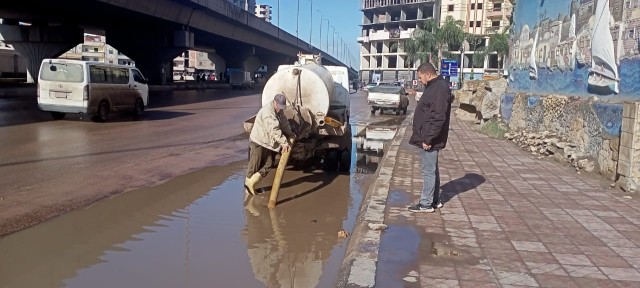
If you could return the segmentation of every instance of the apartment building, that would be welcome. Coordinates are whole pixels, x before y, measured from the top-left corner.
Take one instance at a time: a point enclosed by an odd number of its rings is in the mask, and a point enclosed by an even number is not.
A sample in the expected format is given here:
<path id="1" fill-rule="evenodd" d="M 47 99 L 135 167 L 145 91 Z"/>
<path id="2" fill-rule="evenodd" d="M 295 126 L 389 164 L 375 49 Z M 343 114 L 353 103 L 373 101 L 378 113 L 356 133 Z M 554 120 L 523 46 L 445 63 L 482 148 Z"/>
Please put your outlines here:
<path id="1" fill-rule="evenodd" d="M 475 80 L 481 78 L 485 72 L 497 72 L 499 66 L 497 55 L 489 55 L 484 62 L 474 63 L 473 58 L 474 50 L 488 45 L 489 36 L 494 33 L 501 33 L 511 25 L 511 19 L 513 11 L 514 0 L 441 0 L 440 13 L 442 22 L 447 16 L 451 16 L 457 20 L 461 20 L 464 24 L 464 31 L 470 34 L 478 35 L 480 39 L 475 43 L 465 43 L 464 47 L 463 72 L 466 79 L 473 77 Z M 456 59 L 461 59 L 457 55 Z"/>
<path id="2" fill-rule="evenodd" d="M 237 6 L 238 6 L 247 11 L 253 12 L 255 10 L 256 2 L 255 0 L 227 0 Z"/>
<path id="3" fill-rule="evenodd" d="M 415 70 L 418 63 L 410 63 L 403 49 L 405 40 L 410 39 L 414 30 L 419 27 L 430 18 L 439 19 L 439 9 L 437 0 L 361 0 L 361 11 L 363 12 L 362 31 L 358 41 L 360 45 L 360 62 L 361 80 L 365 82 L 388 81 L 415 79 Z"/>
<path id="4" fill-rule="evenodd" d="M 255 6 L 255 14 L 257 17 L 262 19 L 270 23 L 272 19 L 271 12 L 272 7 L 270 5 L 260 4 Z"/>
<path id="5" fill-rule="evenodd" d="M 134 61 L 125 55 L 119 52 L 113 47 L 106 43 L 106 37 L 101 35 L 85 34 L 83 43 L 78 45 L 61 55 L 59 58 L 74 59 L 86 61 L 93 61 L 124 65 L 135 65 Z"/>

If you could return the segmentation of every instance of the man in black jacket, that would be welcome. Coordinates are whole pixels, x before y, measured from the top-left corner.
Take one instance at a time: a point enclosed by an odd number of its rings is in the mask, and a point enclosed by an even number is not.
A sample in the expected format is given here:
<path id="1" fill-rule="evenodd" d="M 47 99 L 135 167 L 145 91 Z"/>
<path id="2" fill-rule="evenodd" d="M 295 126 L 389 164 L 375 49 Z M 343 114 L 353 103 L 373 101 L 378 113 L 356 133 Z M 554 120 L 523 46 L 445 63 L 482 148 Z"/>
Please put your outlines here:
<path id="1" fill-rule="evenodd" d="M 453 98 L 447 81 L 438 75 L 433 65 L 429 63 L 423 63 L 418 67 L 417 71 L 419 79 L 425 86 L 421 99 L 418 101 L 413 120 L 413 133 L 409 141 L 409 143 L 420 148 L 420 152 L 422 157 L 422 173 L 424 180 L 420 201 L 416 204 L 408 208 L 411 212 L 434 212 L 436 208 L 442 207 L 439 197 L 440 181 L 438 165 L 438 158 L 439 150 L 445 148 L 448 136 L 450 119 L 451 105 Z"/>

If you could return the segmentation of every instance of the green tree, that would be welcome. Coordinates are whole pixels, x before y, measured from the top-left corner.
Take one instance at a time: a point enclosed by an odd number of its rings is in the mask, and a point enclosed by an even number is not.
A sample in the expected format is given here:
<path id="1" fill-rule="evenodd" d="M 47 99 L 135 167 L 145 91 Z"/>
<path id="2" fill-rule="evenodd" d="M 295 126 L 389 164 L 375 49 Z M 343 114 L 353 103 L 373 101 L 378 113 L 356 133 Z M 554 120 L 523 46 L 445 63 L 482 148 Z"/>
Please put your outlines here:
<path id="1" fill-rule="evenodd" d="M 474 68 L 480 63 L 484 64 L 485 59 L 488 53 L 487 47 L 481 45 L 485 39 L 484 36 L 469 33 L 465 35 L 465 42 L 469 43 L 469 47 L 470 51 L 473 51 L 473 55 L 469 64 L 469 67 L 471 67 L 471 72 L 470 79 L 473 80 L 474 78 Z"/>
<path id="2" fill-rule="evenodd" d="M 415 30 L 411 38 L 406 41 L 404 49 L 407 54 L 408 61 L 412 62 L 418 60 L 424 63 L 428 61 L 432 63 L 437 62 L 439 70 L 439 60 L 451 49 L 456 49 L 461 45 L 465 38 L 464 28 L 464 22 L 457 20 L 448 15 L 444 22 L 440 25 L 433 19 L 428 19 L 421 28 Z"/>
<path id="3" fill-rule="evenodd" d="M 509 38 L 510 32 L 509 34 L 510 28 L 506 27 L 502 32 L 490 35 L 489 39 L 488 52 L 491 53 L 497 53 L 498 61 L 499 65 L 499 72 L 502 73 L 502 69 L 504 69 L 504 63 L 501 63 L 504 56 L 509 54 Z"/>

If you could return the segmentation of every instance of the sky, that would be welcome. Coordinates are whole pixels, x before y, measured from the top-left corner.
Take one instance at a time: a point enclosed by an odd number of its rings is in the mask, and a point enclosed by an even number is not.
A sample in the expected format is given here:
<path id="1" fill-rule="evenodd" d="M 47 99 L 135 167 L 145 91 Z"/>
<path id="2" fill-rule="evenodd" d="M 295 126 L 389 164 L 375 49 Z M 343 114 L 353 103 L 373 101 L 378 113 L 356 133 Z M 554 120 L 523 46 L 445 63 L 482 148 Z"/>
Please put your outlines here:
<path id="1" fill-rule="evenodd" d="M 322 22 L 322 50 L 327 52 L 327 34 L 329 37 L 329 52 L 332 52 L 333 41 L 332 34 L 335 30 L 335 45 L 338 46 L 339 40 L 342 37 L 342 43 L 346 43 L 351 52 L 352 58 L 352 67 L 359 67 L 359 47 L 357 40 L 361 32 L 360 23 L 361 25 L 363 15 L 360 9 L 360 0 L 257 0 L 255 4 L 266 4 L 272 6 L 272 17 L 271 24 L 278 26 L 279 21 L 280 28 L 295 36 L 296 34 L 296 21 L 298 24 L 298 29 L 297 36 L 308 43 L 311 32 L 312 37 L 311 41 L 314 46 L 319 47 L 321 12 L 324 20 Z M 329 22 L 329 33 L 327 33 L 327 22 Z M 280 16 L 278 21 L 278 12 L 280 12 Z M 313 7 L 313 15 L 310 14 Z M 310 21 L 313 16 L 313 23 Z M 299 4 L 299 14 L 298 11 L 298 2 Z"/>

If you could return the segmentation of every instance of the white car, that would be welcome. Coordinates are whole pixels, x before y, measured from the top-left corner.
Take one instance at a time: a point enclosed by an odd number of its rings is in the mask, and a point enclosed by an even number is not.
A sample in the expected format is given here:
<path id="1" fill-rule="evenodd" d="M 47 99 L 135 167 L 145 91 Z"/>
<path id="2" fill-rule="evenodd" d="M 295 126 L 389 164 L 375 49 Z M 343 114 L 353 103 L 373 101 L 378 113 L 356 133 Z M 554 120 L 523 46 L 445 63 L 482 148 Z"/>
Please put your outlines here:
<path id="1" fill-rule="evenodd" d="M 409 103 L 408 94 L 402 86 L 396 86 L 380 85 L 369 89 L 368 97 L 367 98 L 369 106 L 371 106 L 371 113 L 373 114 L 379 110 L 382 115 L 385 110 L 393 110 L 399 116 L 401 112 L 406 116 Z"/>

